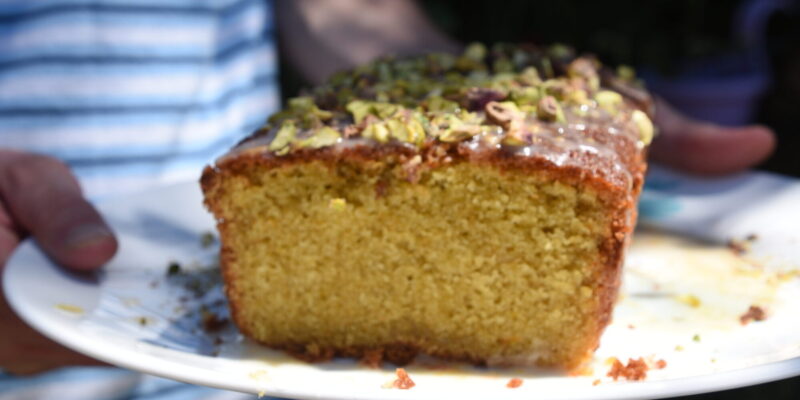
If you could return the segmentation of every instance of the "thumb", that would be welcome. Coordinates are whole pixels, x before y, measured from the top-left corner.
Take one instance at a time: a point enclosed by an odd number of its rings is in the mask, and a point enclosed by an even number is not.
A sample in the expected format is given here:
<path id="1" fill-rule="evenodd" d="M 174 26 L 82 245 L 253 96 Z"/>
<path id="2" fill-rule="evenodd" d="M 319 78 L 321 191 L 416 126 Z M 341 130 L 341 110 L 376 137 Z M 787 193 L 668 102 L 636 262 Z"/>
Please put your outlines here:
<path id="1" fill-rule="evenodd" d="M 8 213 L 16 225 L 33 236 L 44 251 L 60 265 L 77 270 L 88 270 L 98 267 L 110 259 L 116 251 L 117 243 L 110 229 L 93 206 L 83 198 L 79 184 L 66 165 L 49 157 L 9 151 L 0 151 L 0 198 L 5 204 Z"/>
<path id="2" fill-rule="evenodd" d="M 653 142 L 650 155 L 655 160 L 686 172 L 709 175 L 733 173 L 752 167 L 764 160 L 773 152 L 776 142 L 775 136 L 771 130 L 762 126 L 728 127 L 696 121 L 683 116 L 665 102 L 659 99 L 657 103 L 655 123 L 660 128 L 660 134 Z"/>

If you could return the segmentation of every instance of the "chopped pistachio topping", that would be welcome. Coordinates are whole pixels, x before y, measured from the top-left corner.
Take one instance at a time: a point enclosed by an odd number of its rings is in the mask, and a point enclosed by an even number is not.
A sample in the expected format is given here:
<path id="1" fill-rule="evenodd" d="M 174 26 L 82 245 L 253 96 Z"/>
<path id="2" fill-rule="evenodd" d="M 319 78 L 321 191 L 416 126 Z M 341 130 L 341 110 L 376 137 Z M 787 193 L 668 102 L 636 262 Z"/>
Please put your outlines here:
<path id="1" fill-rule="evenodd" d="M 586 58 L 580 57 L 572 61 L 569 65 L 567 69 L 568 76 L 572 77 L 576 77 L 584 80 L 591 91 L 597 91 L 600 85 L 596 67 L 592 61 Z"/>
<path id="2" fill-rule="evenodd" d="M 481 43 L 470 43 L 467 47 L 464 53 L 464 57 L 468 58 L 475 61 L 482 62 L 485 58 L 487 54 L 487 50 L 485 46 Z"/>
<path id="3" fill-rule="evenodd" d="M 654 132 L 653 124 L 642 111 L 633 111 L 637 101 L 624 101 L 621 93 L 600 87 L 600 64 L 591 57 L 576 57 L 572 49 L 559 45 L 544 49 L 498 43 L 489 49 L 482 44 L 469 44 L 461 55 L 431 54 L 421 57 L 401 59 L 386 57 L 348 71 L 337 73 L 325 84 L 314 89 L 307 95 L 290 99 L 285 110 L 273 115 L 264 130 L 275 135 L 268 149 L 279 156 L 300 149 L 314 149 L 332 145 L 349 138 L 360 137 L 380 143 L 404 143 L 421 149 L 435 141 L 453 143 L 469 140 L 477 135 L 479 143 L 504 144 L 519 146 L 534 143 L 537 137 L 557 129 L 560 133 L 569 126 L 539 128 L 535 125 L 564 124 L 575 117 L 597 120 L 611 117 L 618 123 L 631 120 L 629 132 L 636 126 L 642 143 L 649 144 Z M 619 67 L 620 80 L 633 80 L 633 72 Z"/>
<path id="4" fill-rule="evenodd" d="M 445 99 L 440 96 L 430 96 L 424 103 L 428 111 L 435 112 L 444 112 L 455 113 L 460 110 L 460 105 L 456 102 L 449 100 Z"/>
<path id="5" fill-rule="evenodd" d="M 599 107 L 607 112 L 612 115 L 616 115 L 620 106 L 621 106 L 623 102 L 623 98 L 619 93 L 607 90 L 601 90 L 595 94 L 595 101 L 597 101 Z"/>
<path id="6" fill-rule="evenodd" d="M 532 67 L 526 67 L 517 77 L 518 82 L 524 85 L 529 86 L 534 86 L 539 84 L 542 82 L 540 77 L 536 68 L 531 66 Z"/>
<path id="7" fill-rule="evenodd" d="M 379 118 L 387 118 L 395 114 L 401 107 L 395 104 L 361 100 L 354 100 L 347 104 L 346 108 L 353 116 L 355 123 L 358 124 L 362 122 L 368 115 L 373 115 Z"/>
<path id="8" fill-rule="evenodd" d="M 375 140 L 381 143 L 385 143 L 389 141 L 390 133 L 386 123 L 382 122 L 377 122 L 367 126 L 362 132 L 363 137 Z"/>
<path id="9" fill-rule="evenodd" d="M 627 65 L 619 65 L 617 68 L 617 74 L 619 78 L 625 81 L 632 81 L 636 78 L 636 74 L 635 69 Z"/>
<path id="10" fill-rule="evenodd" d="M 574 89 L 567 92 L 564 99 L 567 103 L 575 105 L 587 104 L 588 100 L 588 94 L 585 90 L 579 89 Z"/>
<path id="11" fill-rule="evenodd" d="M 634 110 L 631 115 L 631 119 L 638 129 L 639 129 L 640 139 L 643 144 L 648 145 L 650 144 L 653 138 L 655 129 L 653 124 L 648 116 L 643 112 L 639 110 Z"/>
<path id="12" fill-rule="evenodd" d="M 519 105 L 530 105 L 538 103 L 542 95 L 541 91 L 535 87 L 521 87 L 512 89 L 510 95 L 510 99 Z"/>
<path id="13" fill-rule="evenodd" d="M 452 114 L 445 114 L 434 117 L 432 124 L 438 128 L 438 139 L 443 142 L 457 142 L 469 139 L 479 133 L 481 129 L 479 125 L 469 122 Z"/>
<path id="14" fill-rule="evenodd" d="M 326 126 L 314 131 L 312 135 L 297 142 L 297 148 L 309 148 L 313 149 L 332 145 L 338 142 L 342 135 L 335 129 Z"/>
<path id="15" fill-rule="evenodd" d="M 297 129 L 293 120 L 285 120 L 281 125 L 275 137 L 269 145 L 269 150 L 275 152 L 280 155 L 285 154 L 289 151 L 289 146 L 295 138 L 297 133 Z"/>
<path id="16" fill-rule="evenodd" d="M 554 43 L 549 47 L 548 52 L 551 56 L 557 59 L 565 59 L 570 58 L 574 56 L 574 52 L 572 48 L 562 43 Z"/>
<path id="17" fill-rule="evenodd" d="M 538 104 L 537 112 L 537 116 L 544 121 L 559 122 L 565 122 L 566 120 L 561 107 L 556 99 L 552 96 L 546 96 L 542 98 Z"/>
<path id="18" fill-rule="evenodd" d="M 486 115 L 488 120 L 498 125 L 508 128 L 512 120 L 524 118 L 524 114 L 520 110 L 514 102 L 507 101 L 505 102 L 493 102 L 488 102 L 485 108 Z"/>
<path id="19" fill-rule="evenodd" d="M 546 95 L 551 96 L 558 100 L 563 100 L 566 96 L 570 89 L 568 84 L 564 80 L 560 79 L 549 79 L 542 83 L 540 87 L 543 94 L 542 97 Z"/>
<path id="20" fill-rule="evenodd" d="M 509 131 L 504 137 L 501 143 L 505 145 L 514 146 L 523 146 L 528 144 L 528 142 L 523 136 L 519 134 L 521 132 L 515 131 Z"/>

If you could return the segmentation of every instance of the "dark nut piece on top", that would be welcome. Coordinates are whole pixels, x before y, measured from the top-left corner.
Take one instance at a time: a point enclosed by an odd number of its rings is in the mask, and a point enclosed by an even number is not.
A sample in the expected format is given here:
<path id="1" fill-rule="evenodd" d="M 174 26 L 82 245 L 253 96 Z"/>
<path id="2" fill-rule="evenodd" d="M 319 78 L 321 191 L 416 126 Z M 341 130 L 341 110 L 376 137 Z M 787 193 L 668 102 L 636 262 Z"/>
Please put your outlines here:
<path id="1" fill-rule="evenodd" d="M 504 129 L 508 129 L 512 121 L 522 117 L 521 113 L 514 103 L 506 102 L 501 103 L 495 101 L 491 101 L 485 105 L 485 110 L 487 118 L 493 123 L 503 127 Z"/>
<path id="2" fill-rule="evenodd" d="M 539 101 L 537 110 L 537 114 L 538 118 L 546 121 L 557 122 L 565 122 L 565 118 L 561 107 L 557 101 L 553 96 L 545 96 Z"/>

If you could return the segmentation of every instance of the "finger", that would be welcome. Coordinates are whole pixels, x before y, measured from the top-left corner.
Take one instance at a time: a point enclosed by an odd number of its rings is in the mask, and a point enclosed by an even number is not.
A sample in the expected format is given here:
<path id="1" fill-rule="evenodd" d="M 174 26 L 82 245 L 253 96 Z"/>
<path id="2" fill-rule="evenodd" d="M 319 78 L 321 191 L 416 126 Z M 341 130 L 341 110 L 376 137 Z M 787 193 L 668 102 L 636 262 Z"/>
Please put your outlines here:
<path id="1" fill-rule="evenodd" d="M 776 143 L 775 136 L 771 130 L 762 126 L 728 127 L 694 121 L 680 114 L 663 101 L 657 101 L 656 123 L 660 129 L 660 135 L 654 140 L 651 152 L 651 159 L 684 171 L 697 174 L 714 175 L 733 173 L 752 167 L 763 161 L 774 151 Z"/>
<path id="2" fill-rule="evenodd" d="M 68 349 L 48 339 L 24 323 L 10 308 L 4 298 L 0 294 L 0 326 L 4 327 L 0 333 L 0 368 L 9 373 L 22 375 L 42 372 L 61 367 L 81 365 L 86 366 L 95 365 L 104 365 L 102 362 Z"/>
<path id="3" fill-rule="evenodd" d="M 83 197 L 77 181 L 64 164 L 52 158 L 22 153 L 5 151 L 0 154 L 0 193 L 9 213 L 18 225 L 32 234 L 44 251 L 58 263 L 67 267 L 80 270 L 92 269 L 105 263 L 116 251 L 117 243 L 110 229 L 96 210 Z"/>
<path id="4" fill-rule="evenodd" d="M 5 207 L 2 202 L 2 197 L 0 197 L 0 270 L 10 255 L 19 243 L 22 234 L 19 228 L 10 217 Z"/>
<path id="5" fill-rule="evenodd" d="M 16 233 L 5 227 L 0 226 L 0 270 L 8 258 L 19 243 L 19 238 Z"/>

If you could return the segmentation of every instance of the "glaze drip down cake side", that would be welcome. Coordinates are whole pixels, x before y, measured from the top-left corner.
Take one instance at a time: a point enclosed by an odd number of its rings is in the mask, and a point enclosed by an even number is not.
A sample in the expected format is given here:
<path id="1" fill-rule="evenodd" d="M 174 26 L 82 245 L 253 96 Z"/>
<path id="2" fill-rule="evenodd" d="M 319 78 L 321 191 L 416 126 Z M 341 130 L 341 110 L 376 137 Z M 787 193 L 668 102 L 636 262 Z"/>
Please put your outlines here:
<path id="1" fill-rule="evenodd" d="M 325 84 L 289 101 L 288 107 L 204 171 L 201 181 L 206 205 L 217 219 L 222 242 L 221 263 L 232 315 L 243 335 L 313 362 L 339 356 L 407 363 L 418 353 L 488 365 L 541 365 L 575 369 L 591 356 L 609 319 L 619 286 L 623 256 L 636 220 L 636 202 L 643 183 L 646 149 L 653 136 L 650 98 L 625 68 L 613 73 L 591 57 L 575 57 L 569 49 L 498 45 L 489 50 L 476 43 L 459 56 L 435 54 L 415 58 L 383 59 L 334 76 Z"/>

